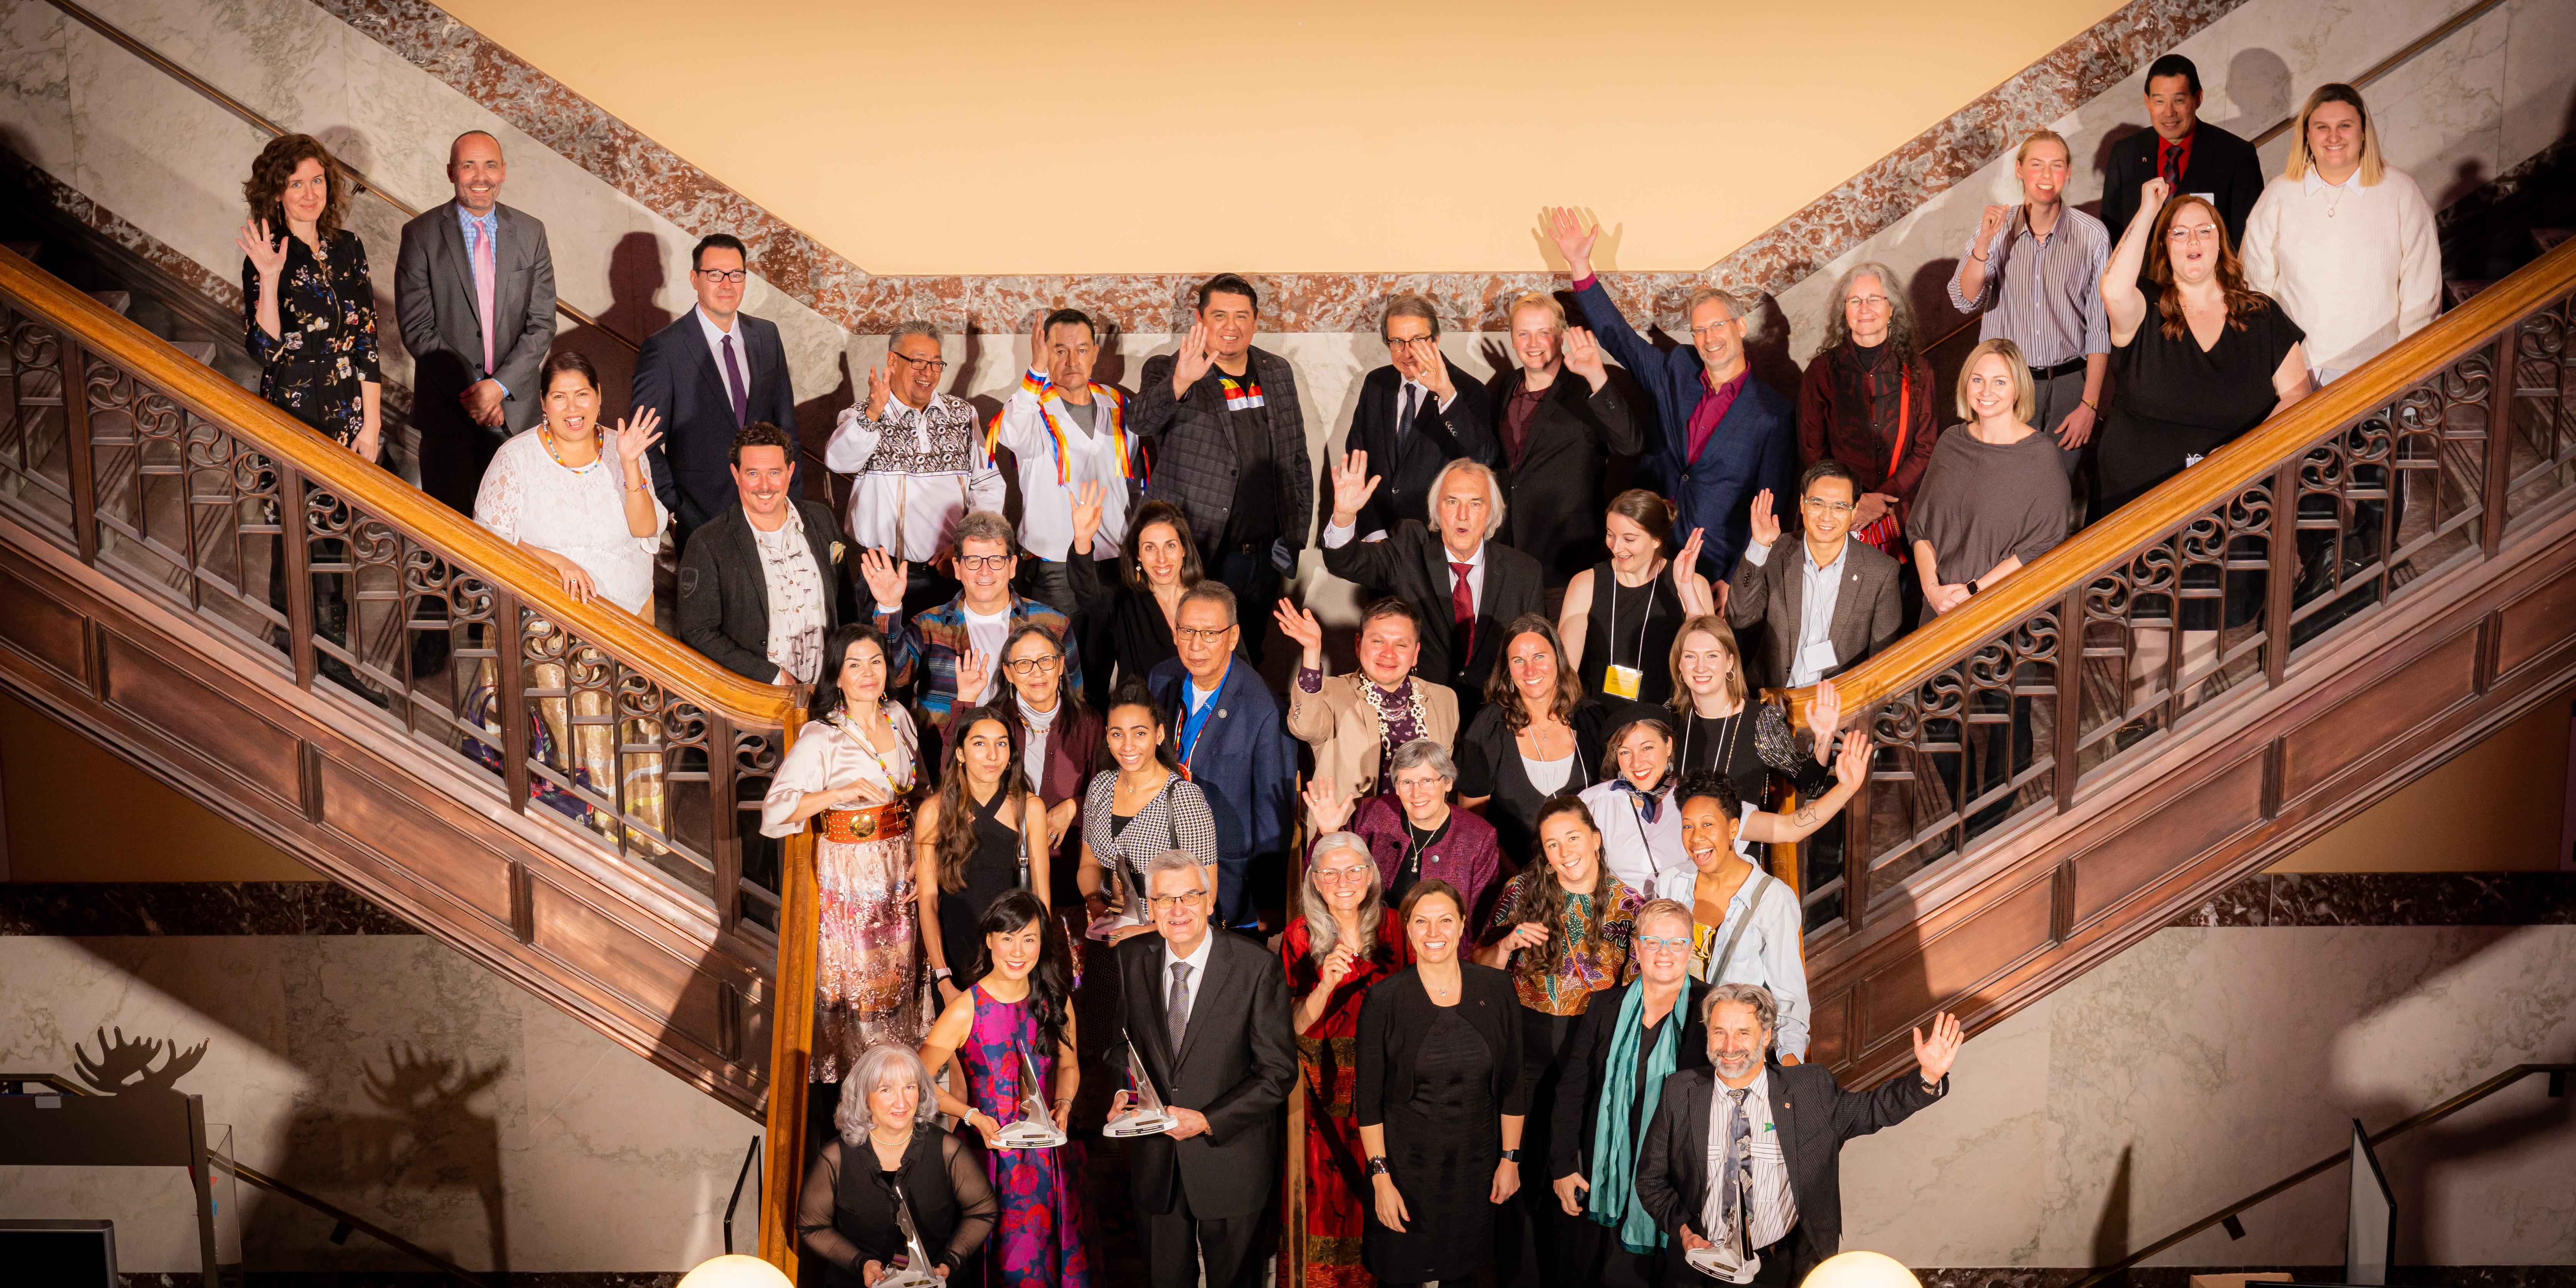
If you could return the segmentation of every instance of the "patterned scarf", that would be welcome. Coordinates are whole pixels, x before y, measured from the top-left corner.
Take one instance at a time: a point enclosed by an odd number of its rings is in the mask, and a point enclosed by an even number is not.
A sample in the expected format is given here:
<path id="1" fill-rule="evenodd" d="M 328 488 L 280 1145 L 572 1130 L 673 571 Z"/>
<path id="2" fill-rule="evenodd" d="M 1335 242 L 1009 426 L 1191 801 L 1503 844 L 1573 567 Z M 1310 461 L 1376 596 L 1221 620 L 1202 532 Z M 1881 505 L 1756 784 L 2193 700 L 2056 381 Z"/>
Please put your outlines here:
<path id="1" fill-rule="evenodd" d="M 1622 774 L 1612 780 L 1616 789 L 1628 795 L 1643 820 L 1650 824 L 1657 821 L 1666 786 L 1670 783 L 1672 776 L 1669 770 L 1652 791 L 1637 788 L 1627 776 Z"/>
<path id="2" fill-rule="evenodd" d="M 1641 1087 L 1638 1071 L 1638 1052 L 1643 1028 L 1643 979 L 1626 988 L 1608 1051 L 1593 1144 L 1594 1167 L 1586 1202 L 1586 1215 L 1595 1223 L 1616 1228 L 1622 1247 L 1632 1253 L 1655 1253 L 1665 1248 L 1665 1237 L 1634 1192 L 1637 1141 L 1632 1140 L 1630 1106 L 1643 1096 L 1639 1121 L 1652 1121 L 1666 1077 L 1676 1070 L 1680 1006 L 1669 1012 L 1648 1055 Z"/>

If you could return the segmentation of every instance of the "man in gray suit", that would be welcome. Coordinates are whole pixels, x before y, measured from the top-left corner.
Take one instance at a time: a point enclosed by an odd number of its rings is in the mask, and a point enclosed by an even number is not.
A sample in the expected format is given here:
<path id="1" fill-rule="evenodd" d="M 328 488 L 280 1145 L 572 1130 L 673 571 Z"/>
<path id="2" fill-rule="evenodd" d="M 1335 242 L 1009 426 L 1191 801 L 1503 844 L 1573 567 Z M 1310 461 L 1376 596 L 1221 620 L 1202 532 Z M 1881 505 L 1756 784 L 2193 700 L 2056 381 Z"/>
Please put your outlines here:
<path id="1" fill-rule="evenodd" d="M 1783 558 L 1774 549 L 1783 534 L 1768 488 L 1752 504 L 1750 542 L 1736 563 L 1726 604 L 1728 623 L 1740 632 L 1758 623 L 1764 627 L 1764 654 L 1758 675 L 1766 687 L 1802 687 L 1835 676 L 1893 642 L 1901 630 L 1898 564 L 1878 549 L 1849 537 L 1859 485 L 1850 468 L 1828 457 L 1807 468 L 1801 480 L 1799 510 L 1804 531 L 1798 554 Z"/>
<path id="2" fill-rule="evenodd" d="M 545 231 L 539 220 L 496 201 L 507 172 L 498 141 L 489 133 L 471 130 L 452 141 L 448 171 L 456 196 L 403 226 L 397 264 L 395 305 L 404 345 L 415 359 L 413 421 L 419 432 L 421 487 L 432 496 L 462 512 L 471 513 L 483 471 L 502 440 L 538 420 L 544 392 L 537 384 L 555 331 L 556 288 Z"/>

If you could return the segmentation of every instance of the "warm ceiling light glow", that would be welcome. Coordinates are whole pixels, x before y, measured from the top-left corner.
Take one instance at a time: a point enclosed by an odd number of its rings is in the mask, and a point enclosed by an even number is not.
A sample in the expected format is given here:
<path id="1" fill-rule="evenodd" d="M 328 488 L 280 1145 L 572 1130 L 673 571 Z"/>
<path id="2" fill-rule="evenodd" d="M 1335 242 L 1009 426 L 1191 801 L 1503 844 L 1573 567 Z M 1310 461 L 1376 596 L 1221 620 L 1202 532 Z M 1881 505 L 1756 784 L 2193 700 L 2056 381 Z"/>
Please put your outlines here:
<path id="1" fill-rule="evenodd" d="M 715 1257 L 701 1264 L 687 1274 L 680 1282 L 679 1288 L 794 1288 L 792 1282 L 778 1269 L 762 1259 L 750 1255 L 732 1254 Z"/>
<path id="2" fill-rule="evenodd" d="M 1803 1281 L 1801 1288 L 1920 1288 L 1919 1280 L 1904 1264 L 1884 1254 L 1866 1251 L 1852 1251 L 1838 1254 L 1820 1263 Z"/>

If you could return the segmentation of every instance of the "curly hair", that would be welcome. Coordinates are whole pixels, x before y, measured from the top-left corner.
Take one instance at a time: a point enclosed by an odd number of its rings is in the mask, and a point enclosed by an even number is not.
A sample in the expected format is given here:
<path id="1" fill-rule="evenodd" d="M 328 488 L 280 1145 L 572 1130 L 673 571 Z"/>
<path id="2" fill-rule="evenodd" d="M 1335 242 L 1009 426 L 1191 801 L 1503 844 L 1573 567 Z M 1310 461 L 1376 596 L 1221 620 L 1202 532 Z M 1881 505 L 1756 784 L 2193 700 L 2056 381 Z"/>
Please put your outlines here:
<path id="1" fill-rule="evenodd" d="M 287 134 L 274 139 L 257 155 L 242 191 L 252 219 L 268 221 L 275 236 L 287 234 L 281 197 L 291 177 L 306 158 L 320 162 L 326 179 L 327 200 L 318 220 L 317 239 L 327 245 L 346 222 L 350 192 L 347 178 L 323 143 L 308 134 Z"/>

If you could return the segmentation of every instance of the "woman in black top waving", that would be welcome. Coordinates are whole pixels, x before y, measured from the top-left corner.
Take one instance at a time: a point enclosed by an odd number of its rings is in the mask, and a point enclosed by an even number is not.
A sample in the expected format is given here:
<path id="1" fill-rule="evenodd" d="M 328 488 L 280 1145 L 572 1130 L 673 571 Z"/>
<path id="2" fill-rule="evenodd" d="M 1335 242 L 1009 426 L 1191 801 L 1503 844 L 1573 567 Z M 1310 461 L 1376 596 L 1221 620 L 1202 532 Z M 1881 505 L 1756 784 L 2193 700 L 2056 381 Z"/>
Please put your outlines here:
<path id="1" fill-rule="evenodd" d="M 344 227 L 349 189 L 324 146 L 310 135 L 294 134 L 275 139 L 262 151 L 242 189 L 251 213 L 236 239 L 243 254 L 246 345 L 262 366 L 261 393 L 264 398 L 372 463 L 379 455 L 381 377 L 372 286 L 363 245 L 355 233 Z"/>

